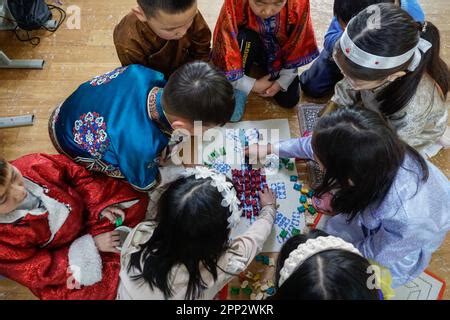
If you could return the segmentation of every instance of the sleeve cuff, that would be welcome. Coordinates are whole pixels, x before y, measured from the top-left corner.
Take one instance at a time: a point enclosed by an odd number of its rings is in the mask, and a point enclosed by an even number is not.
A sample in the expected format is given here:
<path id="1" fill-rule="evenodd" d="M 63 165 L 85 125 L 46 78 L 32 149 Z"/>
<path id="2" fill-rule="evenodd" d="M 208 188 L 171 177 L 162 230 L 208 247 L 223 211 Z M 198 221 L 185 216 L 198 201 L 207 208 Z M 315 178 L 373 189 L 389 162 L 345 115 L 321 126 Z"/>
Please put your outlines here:
<path id="1" fill-rule="evenodd" d="M 243 77 L 237 80 L 232 82 L 234 89 L 242 91 L 247 95 L 249 95 L 256 81 L 256 79 L 245 75 Z"/>
<path id="2" fill-rule="evenodd" d="M 85 235 L 75 240 L 70 246 L 68 255 L 69 267 L 73 277 L 80 285 L 89 286 L 101 281 L 102 279 L 102 261 L 99 253 L 92 236 L 90 235 Z"/>
<path id="3" fill-rule="evenodd" d="M 276 80 L 281 87 L 283 92 L 286 92 L 294 80 L 298 75 L 298 68 L 293 68 L 295 69 L 283 69 L 280 71 L 280 75 L 279 79 Z"/>

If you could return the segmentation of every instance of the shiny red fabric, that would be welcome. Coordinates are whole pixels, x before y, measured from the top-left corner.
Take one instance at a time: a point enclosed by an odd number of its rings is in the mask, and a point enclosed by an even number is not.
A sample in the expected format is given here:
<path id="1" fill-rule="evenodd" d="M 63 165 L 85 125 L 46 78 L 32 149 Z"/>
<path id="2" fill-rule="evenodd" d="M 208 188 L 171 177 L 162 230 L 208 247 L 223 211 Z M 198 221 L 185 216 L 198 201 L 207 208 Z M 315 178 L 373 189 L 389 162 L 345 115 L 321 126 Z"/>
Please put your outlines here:
<path id="1" fill-rule="evenodd" d="M 269 32 L 261 19 L 255 15 L 251 9 L 247 0 L 225 0 L 218 19 L 214 33 L 212 56 L 212 61 L 217 68 L 223 71 L 231 82 L 243 77 L 243 66 L 240 48 L 237 37 L 240 28 L 246 28 L 257 32 L 262 39 L 274 39 L 274 52 L 265 52 L 270 64 L 267 68 L 271 74 L 278 72 L 282 69 L 292 69 L 309 63 L 318 56 L 318 49 L 310 15 L 310 5 L 309 0 L 288 0 L 286 4 L 281 11 L 273 20 L 276 25 Z"/>
<path id="2" fill-rule="evenodd" d="M 93 173 L 62 155 L 32 154 L 11 162 L 26 178 L 43 187 L 48 196 L 67 206 L 70 212 L 67 218 L 50 243 L 46 244 L 50 239 L 51 235 L 47 213 L 37 216 L 29 214 L 14 223 L 0 223 L 0 274 L 5 276 L 26 286 L 40 299 L 114 299 L 117 291 L 120 267 L 120 255 L 111 253 L 101 253 L 102 263 L 102 280 L 94 285 L 77 288 L 71 285 L 71 275 L 69 271 L 68 250 L 73 241 L 87 234 L 94 236 L 112 230 L 116 227 L 106 219 L 100 219 L 100 214 L 103 209 L 111 205 L 134 200 L 140 201 L 126 211 L 125 225 L 133 227 L 144 219 L 148 201 L 147 193 L 139 193 L 124 181 Z"/>

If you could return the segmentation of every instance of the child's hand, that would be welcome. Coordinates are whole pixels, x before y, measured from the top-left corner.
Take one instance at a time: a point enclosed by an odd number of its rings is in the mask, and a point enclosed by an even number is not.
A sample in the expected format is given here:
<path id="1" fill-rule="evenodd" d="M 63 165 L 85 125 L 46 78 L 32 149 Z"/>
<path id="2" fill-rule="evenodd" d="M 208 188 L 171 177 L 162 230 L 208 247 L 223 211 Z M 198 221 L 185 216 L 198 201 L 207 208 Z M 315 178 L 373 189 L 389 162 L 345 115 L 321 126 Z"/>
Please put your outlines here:
<path id="1" fill-rule="evenodd" d="M 264 92 L 265 93 L 259 94 L 263 97 L 272 97 L 276 95 L 281 89 L 281 88 L 280 84 L 276 81 L 274 81 L 272 85 Z"/>
<path id="2" fill-rule="evenodd" d="M 102 252 L 120 253 L 120 252 L 116 247 L 120 246 L 120 236 L 118 232 L 116 231 L 110 231 L 112 232 L 108 232 L 100 234 L 94 237 L 94 241 L 99 251 Z"/>
<path id="3" fill-rule="evenodd" d="M 272 153 L 272 147 L 270 144 L 266 145 L 253 144 L 245 148 L 245 155 L 250 158 L 256 158 L 259 156 L 260 160 L 261 159 L 265 158 L 267 155 Z"/>
<path id="4" fill-rule="evenodd" d="M 102 211 L 100 215 L 101 218 L 106 218 L 113 224 L 117 223 L 116 222 L 117 217 L 121 217 L 122 222 L 122 224 L 125 219 L 125 212 L 121 209 L 115 206 L 109 206 Z"/>
<path id="5" fill-rule="evenodd" d="M 265 188 L 264 190 L 260 191 L 259 190 L 259 195 L 261 208 L 262 208 L 268 205 L 274 205 L 272 206 L 276 207 L 276 198 L 274 194 L 271 189 Z"/>
<path id="6" fill-rule="evenodd" d="M 253 87 L 252 92 L 262 95 L 263 94 L 273 85 L 273 82 L 269 80 L 271 76 L 269 75 L 267 75 L 257 80 L 256 81 Z"/>

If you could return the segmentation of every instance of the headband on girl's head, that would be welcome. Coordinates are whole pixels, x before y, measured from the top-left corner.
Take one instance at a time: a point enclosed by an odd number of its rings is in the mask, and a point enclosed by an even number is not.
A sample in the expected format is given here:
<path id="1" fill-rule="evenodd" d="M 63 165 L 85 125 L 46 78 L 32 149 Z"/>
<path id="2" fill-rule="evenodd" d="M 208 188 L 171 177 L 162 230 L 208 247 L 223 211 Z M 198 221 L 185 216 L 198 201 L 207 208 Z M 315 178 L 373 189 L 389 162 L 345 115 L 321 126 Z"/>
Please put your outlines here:
<path id="1" fill-rule="evenodd" d="M 279 286 L 281 286 L 302 263 L 312 256 L 320 252 L 328 250 L 338 249 L 348 251 L 356 254 L 362 256 L 362 254 L 351 244 L 343 240 L 343 239 L 332 236 L 322 237 L 323 236 L 313 239 L 309 239 L 304 243 L 300 244 L 297 248 L 290 253 L 288 258 L 284 261 L 284 265 L 280 272 Z"/>
<path id="2" fill-rule="evenodd" d="M 412 72 L 416 70 L 421 61 L 422 53 L 426 53 L 432 46 L 432 44 L 426 40 L 421 38 L 416 46 L 402 55 L 390 57 L 377 56 L 367 52 L 358 47 L 353 41 L 348 34 L 348 26 L 340 39 L 340 46 L 345 56 L 351 61 L 359 66 L 373 69 L 382 70 L 393 69 L 402 65 L 414 57 L 408 68 L 408 70 Z M 351 20 L 349 24 L 350 26 Z"/>
<path id="3" fill-rule="evenodd" d="M 196 179 L 206 179 L 211 178 L 211 185 L 216 188 L 222 194 L 223 198 L 221 205 L 224 207 L 228 207 L 231 213 L 228 219 L 229 224 L 229 228 L 233 228 L 239 223 L 242 212 L 242 209 L 239 209 L 240 200 L 237 198 L 237 194 L 232 183 L 227 181 L 225 175 L 216 172 L 212 170 L 205 167 L 198 166 L 198 167 L 186 169 L 186 177 L 194 175 Z"/>

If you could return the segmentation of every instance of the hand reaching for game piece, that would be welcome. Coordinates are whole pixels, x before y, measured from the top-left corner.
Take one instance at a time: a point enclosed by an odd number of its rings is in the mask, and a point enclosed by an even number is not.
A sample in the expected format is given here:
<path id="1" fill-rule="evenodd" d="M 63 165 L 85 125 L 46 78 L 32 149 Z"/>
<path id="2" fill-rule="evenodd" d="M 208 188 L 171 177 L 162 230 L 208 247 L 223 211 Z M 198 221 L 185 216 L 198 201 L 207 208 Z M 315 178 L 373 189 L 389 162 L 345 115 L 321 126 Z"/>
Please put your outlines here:
<path id="1" fill-rule="evenodd" d="M 112 232 L 108 232 L 100 234 L 94 237 L 94 241 L 99 251 L 102 252 L 120 253 L 120 252 L 116 247 L 120 246 L 120 236 L 118 232 L 116 231 L 110 231 Z"/>
<path id="2" fill-rule="evenodd" d="M 259 195 L 261 208 L 262 208 L 269 205 L 276 207 L 276 198 L 274 194 L 271 189 L 267 188 L 263 189 L 265 190 L 259 191 Z"/>
<path id="3" fill-rule="evenodd" d="M 253 159 L 260 159 L 260 160 L 264 159 L 267 155 L 272 153 L 272 148 L 271 144 L 264 145 L 254 144 L 245 148 L 245 155 L 250 158 Z"/>
<path id="4" fill-rule="evenodd" d="M 122 224 L 125 219 L 125 212 L 121 209 L 113 205 L 106 208 L 101 212 L 100 217 L 102 218 L 106 218 L 113 224 L 115 224 L 118 217 L 120 217 L 122 222 Z"/>

